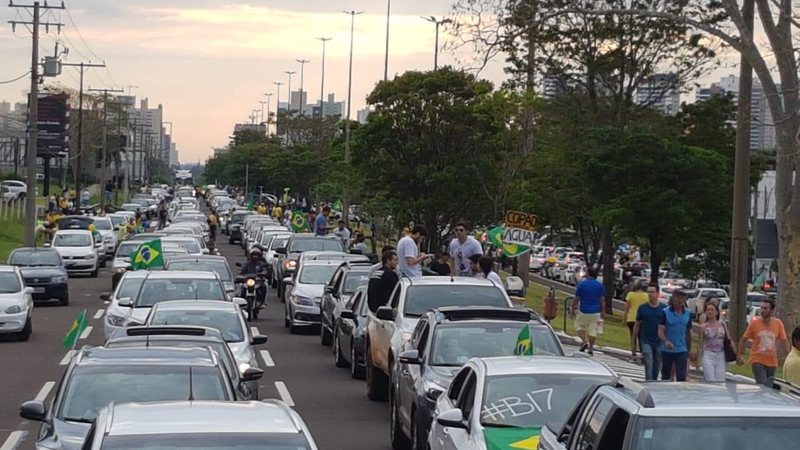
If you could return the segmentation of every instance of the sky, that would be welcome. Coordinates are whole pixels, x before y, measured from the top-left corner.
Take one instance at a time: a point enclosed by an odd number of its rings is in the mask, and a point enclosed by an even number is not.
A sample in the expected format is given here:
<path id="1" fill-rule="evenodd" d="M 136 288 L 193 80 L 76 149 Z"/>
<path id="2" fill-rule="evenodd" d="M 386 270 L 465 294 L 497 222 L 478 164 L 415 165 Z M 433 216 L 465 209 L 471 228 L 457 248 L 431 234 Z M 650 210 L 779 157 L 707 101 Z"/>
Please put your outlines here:
<path id="1" fill-rule="evenodd" d="M 216 147 L 225 146 L 236 122 L 246 122 L 253 109 L 260 108 L 266 92 L 272 93 L 271 108 L 275 110 L 276 92 L 275 81 L 288 83 L 288 70 L 297 71 L 292 80 L 293 90 L 299 90 L 301 65 L 295 59 L 308 59 L 303 79 L 309 102 L 319 101 L 322 45 L 317 37 L 332 37 L 327 45 L 325 91 L 336 95 L 337 100 L 345 99 L 347 94 L 350 18 L 342 10 L 364 11 L 355 20 L 352 104 L 351 118 L 366 105 L 365 98 L 384 74 L 386 0 L 257 0 L 253 1 L 199 0 L 65 0 L 69 12 L 54 11 L 42 17 L 66 24 L 61 33 L 41 33 L 40 53 L 52 56 L 57 39 L 70 49 L 65 62 L 106 62 L 108 69 L 88 69 L 85 79 L 86 88 L 120 88 L 140 98 L 148 96 L 150 107 L 163 104 L 165 121 L 171 121 L 181 163 L 204 161 Z M 434 26 L 419 16 L 445 17 L 450 11 L 453 0 L 394 0 L 392 4 L 389 68 L 390 77 L 408 70 L 428 70 L 433 68 Z M 30 65 L 31 39 L 28 29 L 19 26 L 14 33 L 7 20 L 31 20 L 27 12 L 4 5 L 0 9 L 0 81 L 13 79 L 25 73 Z M 29 86 L 28 78 L 13 83 L 0 85 L 0 98 L 11 102 L 22 101 Z M 61 77 L 46 80 L 78 88 L 78 69 L 65 67 Z M 502 68 L 499 61 L 484 72 L 483 76 L 498 83 L 502 80 Z M 442 50 L 439 65 L 454 64 L 458 55 Z M 287 85 L 282 85 L 281 102 L 287 100 Z M 442 28 L 442 42 L 448 40 Z"/>

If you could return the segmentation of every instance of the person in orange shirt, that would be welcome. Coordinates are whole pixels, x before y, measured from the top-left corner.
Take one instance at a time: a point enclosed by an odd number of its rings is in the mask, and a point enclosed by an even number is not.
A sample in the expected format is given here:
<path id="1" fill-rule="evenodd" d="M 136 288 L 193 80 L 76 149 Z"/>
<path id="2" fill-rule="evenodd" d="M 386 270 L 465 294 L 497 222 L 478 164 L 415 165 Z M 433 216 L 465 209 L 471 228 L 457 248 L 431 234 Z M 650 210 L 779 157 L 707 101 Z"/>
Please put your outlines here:
<path id="1" fill-rule="evenodd" d="M 772 386 L 773 379 L 778 363 L 777 346 L 779 341 L 787 354 L 791 350 L 783 323 L 773 315 L 776 305 L 775 300 L 767 299 L 761 304 L 760 318 L 756 318 L 749 324 L 738 345 L 738 353 L 737 362 L 739 366 L 743 365 L 743 356 L 747 342 L 752 340 L 751 352 L 749 362 L 752 368 L 756 382 L 768 387 Z"/>

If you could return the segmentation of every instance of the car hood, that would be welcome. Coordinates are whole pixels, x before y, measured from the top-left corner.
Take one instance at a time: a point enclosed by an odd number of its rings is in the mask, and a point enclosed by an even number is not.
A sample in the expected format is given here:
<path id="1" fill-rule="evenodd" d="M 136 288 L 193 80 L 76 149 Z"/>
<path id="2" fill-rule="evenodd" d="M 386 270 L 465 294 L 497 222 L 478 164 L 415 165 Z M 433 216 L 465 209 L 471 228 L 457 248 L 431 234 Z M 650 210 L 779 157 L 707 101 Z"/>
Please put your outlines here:
<path id="1" fill-rule="evenodd" d="M 247 342 L 229 342 L 228 345 L 235 358 L 237 365 L 244 364 L 251 364 L 252 360 L 252 352 L 250 347 Z"/>
<path id="2" fill-rule="evenodd" d="M 0 310 L 3 310 L 8 307 L 14 305 L 20 305 L 24 303 L 22 300 L 22 293 L 10 293 L 8 294 L 0 294 Z"/>
<path id="3" fill-rule="evenodd" d="M 114 230 L 101 230 L 99 231 L 102 237 L 115 237 L 115 233 Z"/>
<path id="4" fill-rule="evenodd" d="M 70 422 L 58 419 L 53 419 L 54 435 L 55 444 L 60 444 L 56 447 L 65 450 L 80 450 L 91 425 L 90 423 Z"/>
<path id="5" fill-rule="evenodd" d="M 448 388 L 453 379 L 461 368 L 461 367 L 430 366 L 427 366 L 423 376 L 426 380 L 431 381 L 445 388 Z"/>
<path id="6" fill-rule="evenodd" d="M 135 321 L 141 324 L 144 324 L 152 308 L 150 307 L 131 307 L 129 312 L 126 318 L 126 323 L 130 323 L 130 321 Z"/>
<path id="7" fill-rule="evenodd" d="M 297 284 L 293 290 L 293 294 L 299 296 L 309 298 L 321 298 L 324 293 L 324 289 L 325 285 L 311 284 Z"/>
<path id="8" fill-rule="evenodd" d="M 20 268 L 22 274 L 24 278 L 48 278 L 65 275 L 65 269 L 58 267 L 30 267 L 26 268 Z"/>
<path id="9" fill-rule="evenodd" d="M 63 256 L 68 256 L 72 257 L 77 256 L 83 256 L 90 255 L 94 253 L 94 249 L 91 247 L 55 247 L 59 254 Z"/>

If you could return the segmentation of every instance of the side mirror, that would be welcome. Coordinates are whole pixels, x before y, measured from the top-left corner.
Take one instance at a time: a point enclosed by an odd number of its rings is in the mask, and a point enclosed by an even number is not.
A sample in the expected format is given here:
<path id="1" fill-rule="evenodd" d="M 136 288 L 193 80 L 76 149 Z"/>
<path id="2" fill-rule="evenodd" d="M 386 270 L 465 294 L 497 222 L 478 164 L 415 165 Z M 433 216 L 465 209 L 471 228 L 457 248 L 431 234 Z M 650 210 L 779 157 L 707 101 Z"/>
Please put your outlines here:
<path id="1" fill-rule="evenodd" d="M 240 379 L 245 382 L 258 380 L 262 378 L 264 371 L 261 369 L 251 367 L 245 370 Z"/>
<path id="2" fill-rule="evenodd" d="M 246 299 L 239 297 L 234 297 L 232 300 L 233 303 L 243 309 L 247 309 L 247 303 Z"/>
<path id="3" fill-rule="evenodd" d="M 326 286 L 325 291 L 328 294 L 333 294 L 334 292 L 334 287 L 332 286 Z"/>
<path id="4" fill-rule="evenodd" d="M 283 278 L 282 283 L 286 286 L 294 285 L 293 284 L 293 278 L 289 277 L 285 277 L 287 278 Z"/>
<path id="5" fill-rule="evenodd" d="M 28 295 L 30 295 L 34 293 L 34 288 L 30 287 L 25 287 L 24 289 L 24 293 Z"/>
<path id="6" fill-rule="evenodd" d="M 111 301 L 111 294 L 109 293 L 103 293 L 101 294 L 100 295 L 100 299 L 104 301 Z"/>
<path id="7" fill-rule="evenodd" d="M 133 306 L 133 302 L 131 298 L 129 297 L 123 297 L 125 298 L 120 298 L 118 301 L 118 306 L 123 307 L 131 307 Z"/>
<path id="8" fill-rule="evenodd" d="M 236 267 L 240 267 L 240 268 L 242 267 L 242 263 L 240 262 L 236 262 L 235 265 Z"/>
<path id="9" fill-rule="evenodd" d="M 340 317 L 344 319 L 355 320 L 355 313 L 351 310 L 342 310 L 340 313 Z"/>
<path id="10" fill-rule="evenodd" d="M 28 401 L 22 404 L 20 408 L 20 416 L 23 418 L 35 421 L 41 422 L 45 422 L 47 414 L 47 409 L 45 405 L 42 401 L 34 400 L 32 401 Z"/>
<path id="11" fill-rule="evenodd" d="M 267 336 L 261 335 L 254 335 L 256 336 L 252 336 L 251 343 L 251 345 L 261 345 L 266 344 L 268 339 Z"/>
<path id="12" fill-rule="evenodd" d="M 202 250 L 202 254 L 204 255 L 208 255 L 210 254 L 210 250 L 207 248 L 203 248 Z"/>
<path id="13" fill-rule="evenodd" d="M 376 318 L 380 320 L 392 321 L 396 318 L 392 308 L 388 306 L 382 306 L 377 310 L 376 314 Z"/>
<path id="14" fill-rule="evenodd" d="M 421 359 L 419 357 L 419 351 L 415 349 L 410 350 L 403 351 L 399 356 L 399 362 L 403 364 L 418 365 L 422 363 Z"/>
<path id="15" fill-rule="evenodd" d="M 274 251 L 278 254 L 286 255 L 287 253 L 287 248 L 285 247 L 279 247 L 274 249 Z"/>
<path id="16" fill-rule="evenodd" d="M 462 412 L 459 408 L 455 408 L 443 412 L 439 414 L 436 420 L 441 425 L 445 427 L 464 429 L 468 428 Z"/>

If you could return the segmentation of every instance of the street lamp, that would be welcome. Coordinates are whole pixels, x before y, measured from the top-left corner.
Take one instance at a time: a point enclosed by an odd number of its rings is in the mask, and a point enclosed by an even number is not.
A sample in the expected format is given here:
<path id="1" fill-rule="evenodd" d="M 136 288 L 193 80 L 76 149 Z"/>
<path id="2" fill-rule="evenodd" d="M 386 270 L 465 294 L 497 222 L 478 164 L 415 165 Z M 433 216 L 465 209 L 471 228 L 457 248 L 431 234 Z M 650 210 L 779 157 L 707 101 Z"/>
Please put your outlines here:
<path id="1" fill-rule="evenodd" d="M 291 115 L 292 109 L 292 92 L 291 87 L 292 79 L 292 75 L 296 73 L 296 71 L 285 71 L 285 73 L 289 75 L 288 82 L 288 114 Z"/>
<path id="2" fill-rule="evenodd" d="M 273 82 L 273 84 L 277 86 L 276 117 L 275 123 L 276 137 L 278 134 L 278 123 L 280 104 L 280 86 L 284 84 L 285 83 L 279 82 Z"/>
<path id="3" fill-rule="evenodd" d="M 387 0 L 387 7 L 386 30 L 386 39 L 385 54 L 384 77 L 384 81 L 388 80 L 388 61 L 389 49 L 390 27 L 391 4 L 391 0 Z"/>
<path id="4" fill-rule="evenodd" d="M 322 58 L 321 69 L 322 73 L 321 78 L 320 101 L 320 108 L 319 117 L 322 118 L 324 117 L 324 93 L 325 71 L 326 43 L 333 38 L 320 37 L 316 39 L 321 41 L 323 45 L 322 52 Z"/>
<path id="5" fill-rule="evenodd" d="M 263 101 L 259 101 L 259 102 L 261 105 L 261 120 L 263 124 L 265 121 L 264 117 L 265 119 L 264 113 L 265 115 L 264 106 L 267 102 Z"/>
<path id="6" fill-rule="evenodd" d="M 267 116 L 266 120 L 267 128 L 267 136 L 269 136 L 270 119 L 271 115 L 271 99 L 272 93 L 264 93 L 264 95 L 267 99 Z"/>
<path id="7" fill-rule="evenodd" d="M 349 60 L 348 92 L 347 103 L 347 113 L 345 125 L 345 162 L 349 167 L 350 161 L 350 129 L 351 105 L 352 83 L 353 61 L 354 27 L 354 22 L 355 16 L 363 13 L 364 12 L 359 12 L 352 10 L 354 11 L 342 11 L 346 14 L 350 15 L 351 21 L 350 51 Z M 346 193 L 346 186 L 343 189 L 343 206 L 342 217 L 345 224 L 349 224 L 349 204 Z"/>
<path id="8" fill-rule="evenodd" d="M 433 15 L 429 17 L 421 17 L 427 21 L 435 24 L 435 41 L 434 64 L 434 70 L 438 70 L 438 63 L 439 41 L 439 29 L 440 25 L 452 23 L 452 20 L 447 18 L 441 20 L 437 20 Z"/>
<path id="9" fill-rule="evenodd" d="M 301 68 L 300 75 L 301 75 L 300 88 L 299 111 L 301 116 L 304 115 L 303 109 L 304 105 L 303 93 L 304 81 L 304 65 L 311 61 L 306 59 L 297 59 L 296 61 L 301 64 Z"/>

